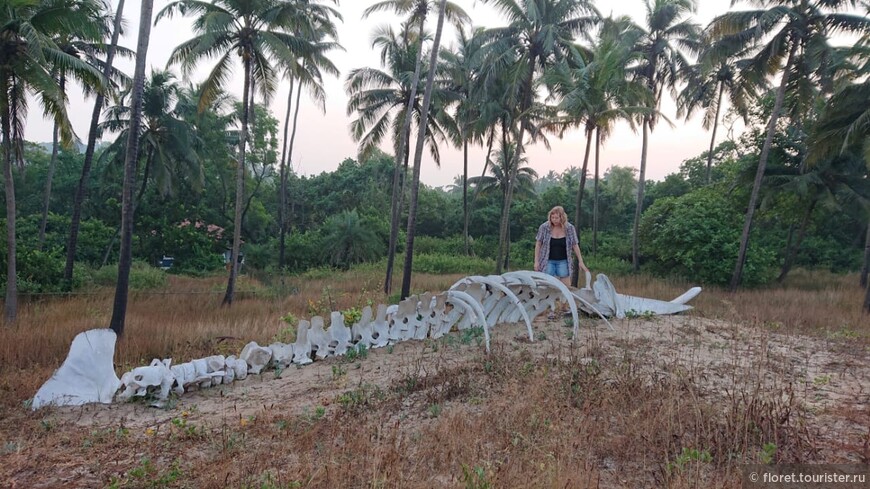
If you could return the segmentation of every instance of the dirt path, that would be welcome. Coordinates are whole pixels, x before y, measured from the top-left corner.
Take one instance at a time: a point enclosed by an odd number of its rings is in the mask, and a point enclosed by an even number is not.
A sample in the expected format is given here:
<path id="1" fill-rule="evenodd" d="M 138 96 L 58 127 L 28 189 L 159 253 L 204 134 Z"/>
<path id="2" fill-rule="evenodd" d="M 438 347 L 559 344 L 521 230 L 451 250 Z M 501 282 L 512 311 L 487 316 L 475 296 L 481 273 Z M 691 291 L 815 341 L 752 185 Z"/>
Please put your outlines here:
<path id="1" fill-rule="evenodd" d="M 740 389 L 794 395 L 805 410 L 827 453 L 826 459 L 866 463 L 870 455 L 867 446 L 870 435 L 870 355 L 866 349 L 850 347 L 849 338 L 810 338 L 690 316 L 660 318 L 613 321 L 614 331 L 600 321 L 585 320 L 574 346 L 592 362 L 603 355 L 627 359 L 650 374 L 676 376 L 714 396 L 726 396 Z M 292 367 L 280 373 L 267 372 L 230 385 L 186 393 L 168 409 L 155 409 L 136 402 L 56 409 L 48 415 L 58 421 L 90 426 L 121 426 L 144 430 L 150 428 L 158 430 L 182 413 L 192 421 L 242 420 L 267 410 L 296 415 L 334 410 L 336 401 L 343 393 L 360 386 L 375 386 L 385 390 L 404 378 L 434 375 L 442 368 L 459 366 L 483 354 L 482 339 L 459 332 L 437 341 L 412 341 L 370 351 L 366 358 L 351 362 L 337 357 L 302 367 Z M 560 322 L 539 319 L 534 325 L 539 341 L 529 342 L 523 325 L 498 326 L 493 333 L 493 348 L 525 349 L 535 356 L 546 357 L 571 354 L 571 329 Z"/>

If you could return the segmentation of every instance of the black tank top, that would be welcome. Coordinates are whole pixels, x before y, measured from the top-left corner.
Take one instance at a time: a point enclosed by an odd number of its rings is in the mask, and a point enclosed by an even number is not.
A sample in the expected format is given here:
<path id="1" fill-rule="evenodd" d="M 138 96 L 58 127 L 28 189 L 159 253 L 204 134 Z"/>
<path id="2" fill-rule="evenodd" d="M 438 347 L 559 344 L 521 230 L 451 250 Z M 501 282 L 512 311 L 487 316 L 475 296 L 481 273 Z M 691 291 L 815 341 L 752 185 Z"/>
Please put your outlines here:
<path id="1" fill-rule="evenodd" d="M 566 237 L 558 238 L 552 238 L 551 236 L 550 243 L 549 255 L 548 260 L 567 260 L 567 254 Z"/>

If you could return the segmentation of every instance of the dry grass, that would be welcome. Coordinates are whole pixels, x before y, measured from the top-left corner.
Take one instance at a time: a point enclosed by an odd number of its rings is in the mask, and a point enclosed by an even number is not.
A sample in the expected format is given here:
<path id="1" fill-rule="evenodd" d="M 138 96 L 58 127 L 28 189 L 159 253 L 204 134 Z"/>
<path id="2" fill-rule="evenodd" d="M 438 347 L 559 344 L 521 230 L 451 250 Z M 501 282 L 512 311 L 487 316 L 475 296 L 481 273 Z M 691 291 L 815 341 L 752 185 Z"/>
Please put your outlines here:
<path id="1" fill-rule="evenodd" d="M 255 415 L 224 413 L 221 419 L 188 421 L 184 413 L 169 411 L 170 421 L 153 432 L 128 431 L 124 426 L 86 427 L 70 423 L 56 426 L 52 417 L 24 410 L 23 404 L 63 360 L 75 333 L 107 324 L 111 311 L 111 290 L 92 295 L 24 304 L 17 325 L 0 329 L 0 483 L 69 487 L 292 487 L 739 487 L 739 464 L 765 462 L 764 444 L 776 445 L 776 462 L 825 461 L 805 406 L 796 400 L 791 384 L 778 383 L 775 391 L 762 394 L 760 378 L 735 380 L 713 393 L 675 363 L 666 365 L 646 354 L 639 340 L 604 345 L 593 339 L 541 357 L 500 342 L 488 357 L 475 347 L 465 347 L 464 363 L 450 358 L 447 347 L 430 352 L 427 362 L 440 368 L 412 363 L 400 379 L 387 386 L 352 385 L 344 395 L 324 402 L 324 411 L 290 412 L 268 405 Z M 116 362 L 120 372 L 159 356 L 184 361 L 217 352 L 236 353 L 247 340 L 267 343 L 286 326 L 279 318 L 289 312 L 297 317 L 385 301 L 375 273 L 353 271 L 322 278 L 290 278 L 270 284 L 243 278 L 238 301 L 230 308 L 219 307 L 224 278 L 194 279 L 172 277 L 166 295 L 138 293 L 131 297 L 126 336 L 118 343 Z M 799 272 L 784 286 L 732 294 L 709 288 L 694 301 L 694 314 L 762 331 L 815 336 L 865 353 L 870 343 L 870 320 L 859 311 L 863 295 L 856 278 Z M 658 298 L 680 295 L 688 285 L 641 276 L 613 278 L 619 292 Z M 414 290 L 446 290 L 459 276 L 417 276 Z M 868 423 L 870 408 L 840 414 L 851 423 Z"/>

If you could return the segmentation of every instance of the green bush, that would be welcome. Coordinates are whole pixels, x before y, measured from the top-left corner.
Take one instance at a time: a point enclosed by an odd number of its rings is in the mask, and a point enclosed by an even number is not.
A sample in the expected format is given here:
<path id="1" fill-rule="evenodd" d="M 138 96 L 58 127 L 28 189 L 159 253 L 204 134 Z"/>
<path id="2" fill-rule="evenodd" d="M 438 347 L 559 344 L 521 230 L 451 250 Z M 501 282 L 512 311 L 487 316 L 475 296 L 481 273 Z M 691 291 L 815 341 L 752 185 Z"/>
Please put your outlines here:
<path id="1" fill-rule="evenodd" d="M 57 247 L 50 250 L 41 251 L 34 249 L 20 249 L 16 255 L 17 277 L 18 277 L 17 286 L 19 293 L 55 293 L 64 291 L 63 277 L 66 257 Z M 74 265 L 72 285 L 73 289 L 79 288 L 89 281 L 89 276 L 86 267 L 78 263 Z M 0 261 L 4 271 L 6 266 L 4 253 Z M 4 275 L 2 287 L 5 292 L 6 279 Z"/>
<path id="2" fill-rule="evenodd" d="M 738 252 L 743 221 L 741 209 L 725 195 L 712 188 L 703 188 L 676 198 L 665 198 L 657 200 L 643 215 L 640 232 L 641 250 L 646 265 L 654 272 L 665 275 L 674 275 L 690 280 L 710 284 L 726 285 L 730 280 Z M 751 240 L 744 269 L 742 284 L 750 286 L 766 283 L 774 277 L 777 254 L 759 244 L 759 240 Z"/>
<path id="3" fill-rule="evenodd" d="M 601 273 L 611 276 L 628 275 L 632 273 L 632 264 L 628 261 L 616 257 L 600 254 L 593 256 L 584 256 L 584 262 L 587 266 L 594 274 Z"/>
<path id="4" fill-rule="evenodd" d="M 468 257 L 459 255 L 439 254 L 415 254 L 413 264 L 413 271 L 417 273 L 442 274 L 464 274 L 468 275 L 489 274 L 493 272 L 495 268 L 495 264 L 492 260 L 474 257 Z M 397 255 L 397 261 L 399 264 L 403 263 L 404 257 L 401 262 Z"/>
<path id="5" fill-rule="evenodd" d="M 131 290 L 144 290 L 158 288 L 166 286 L 167 282 L 167 274 L 160 269 L 152 267 L 146 263 L 138 260 L 133 262 L 129 278 L 129 285 Z M 117 264 L 112 264 L 100 268 L 93 273 L 93 281 L 95 285 L 111 287 L 117 285 L 118 268 Z"/>

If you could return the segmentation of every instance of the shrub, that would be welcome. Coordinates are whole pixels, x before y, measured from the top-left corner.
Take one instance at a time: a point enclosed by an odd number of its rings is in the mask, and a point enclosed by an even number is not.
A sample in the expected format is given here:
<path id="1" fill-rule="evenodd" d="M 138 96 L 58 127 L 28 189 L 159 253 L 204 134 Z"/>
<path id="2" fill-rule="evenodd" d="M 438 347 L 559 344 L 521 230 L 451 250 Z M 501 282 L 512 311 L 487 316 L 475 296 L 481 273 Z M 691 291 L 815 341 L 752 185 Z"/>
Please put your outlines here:
<path id="1" fill-rule="evenodd" d="M 135 290 L 144 290 L 158 288 L 166 286 L 167 282 L 167 274 L 160 269 L 152 267 L 146 263 L 138 260 L 134 261 L 130 272 L 129 283 L 130 289 Z M 93 273 L 93 280 L 96 285 L 109 287 L 117 285 L 118 268 L 118 264 L 112 264 L 100 268 Z"/>
<path id="2" fill-rule="evenodd" d="M 25 248 L 19 250 L 16 256 L 17 274 L 18 280 L 17 285 L 19 293 L 54 293 L 64 291 L 63 277 L 66 257 L 59 248 L 43 251 Z M 73 289 L 81 287 L 89 280 L 88 272 L 84 265 L 76 263 L 74 269 L 72 285 Z M 0 265 L 5 270 L 5 263 L 6 255 L 4 254 L 0 260 Z M 4 275 L 2 287 L 5 292 L 6 280 Z"/>
<path id="3" fill-rule="evenodd" d="M 702 188 L 680 197 L 659 199 L 643 214 L 640 233 L 643 257 L 647 259 L 650 269 L 661 274 L 674 275 L 694 281 L 710 284 L 725 285 L 729 282 L 738 253 L 743 217 L 739 208 L 724 195 L 712 188 Z M 743 274 L 743 285 L 759 285 L 769 281 L 774 277 L 775 253 L 758 244 L 758 239 L 750 242 Z"/>
<path id="4" fill-rule="evenodd" d="M 459 255 L 437 254 L 415 254 L 413 262 L 413 271 L 418 273 L 441 274 L 462 274 L 471 275 L 492 273 L 495 268 L 495 264 L 492 260 L 474 257 L 468 257 Z"/>

